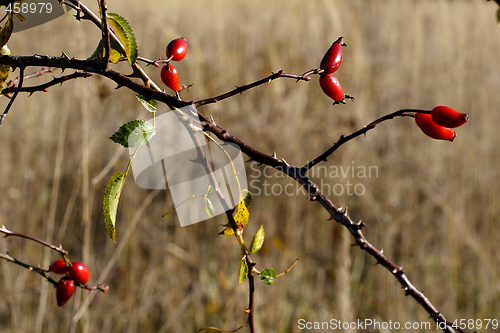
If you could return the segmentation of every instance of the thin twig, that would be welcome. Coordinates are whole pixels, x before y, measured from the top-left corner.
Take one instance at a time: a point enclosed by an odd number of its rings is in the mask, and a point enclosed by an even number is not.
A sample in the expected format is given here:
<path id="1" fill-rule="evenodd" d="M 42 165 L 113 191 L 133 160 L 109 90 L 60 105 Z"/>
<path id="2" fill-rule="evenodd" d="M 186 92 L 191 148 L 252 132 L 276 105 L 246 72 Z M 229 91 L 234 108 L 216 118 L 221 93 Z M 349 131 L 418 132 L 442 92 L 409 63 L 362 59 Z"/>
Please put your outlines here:
<path id="1" fill-rule="evenodd" d="M 10 100 L 7 106 L 2 115 L 1 117 L 0 115 L 0 125 L 2 124 L 8 113 L 15 99 L 19 93 L 23 83 L 24 77 L 24 73 L 25 67 L 20 67 L 19 85 L 15 92 L 13 96 Z"/>
<path id="2" fill-rule="evenodd" d="M 99 6 L 101 18 L 101 23 L 102 38 L 104 45 L 104 56 L 102 60 L 103 64 L 107 67 L 110 56 L 110 41 L 108 25 L 106 13 L 107 9 L 105 0 L 99 0 Z"/>
<path id="3" fill-rule="evenodd" d="M 56 78 L 46 83 L 40 85 L 27 87 L 23 87 L 21 88 L 13 86 L 9 86 L 1 91 L 1 94 L 8 96 L 11 93 L 15 91 L 24 92 L 30 92 L 29 97 L 35 92 L 39 91 L 46 92 L 48 88 L 72 79 L 81 78 L 79 77 L 86 78 L 92 76 L 92 74 L 85 72 L 75 72 L 75 73 L 68 75 Z"/>
<path id="4" fill-rule="evenodd" d="M 338 141 L 330 148 L 322 154 L 305 165 L 301 168 L 304 173 L 320 162 L 322 161 L 326 161 L 329 156 L 343 144 L 353 139 L 354 138 L 364 134 L 370 130 L 375 128 L 377 124 L 387 120 L 393 119 L 398 116 L 404 117 L 405 116 L 409 116 L 413 117 L 415 115 L 412 113 L 431 113 L 431 111 L 418 110 L 414 109 L 403 109 L 384 116 L 377 119 L 365 126 L 359 130 L 345 137 L 342 135 Z"/>
<path id="5" fill-rule="evenodd" d="M 3 225 L 1 225 L 0 228 L 0 233 L 1 233 L 5 234 L 5 238 L 11 236 L 16 236 L 22 238 L 28 239 L 34 241 L 52 249 L 64 255 L 68 254 L 68 251 L 64 250 L 61 245 L 58 247 L 39 239 L 32 236 L 27 235 L 9 230 Z"/>
<path id="6" fill-rule="evenodd" d="M 233 96 L 260 85 L 268 83 L 278 78 L 282 77 L 287 78 L 291 78 L 299 80 L 309 81 L 311 78 L 305 74 L 301 75 L 290 74 L 284 73 L 281 69 L 279 72 L 271 74 L 267 77 L 249 84 L 238 87 L 233 90 L 218 96 L 202 100 L 197 101 L 193 103 L 196 107 L 202 106 L 208 104 L 216 103 L 222 100 Z M 306 74 L 315 72 L 317 70 L 311 70 L 313 71 L 306 72 Z"/>

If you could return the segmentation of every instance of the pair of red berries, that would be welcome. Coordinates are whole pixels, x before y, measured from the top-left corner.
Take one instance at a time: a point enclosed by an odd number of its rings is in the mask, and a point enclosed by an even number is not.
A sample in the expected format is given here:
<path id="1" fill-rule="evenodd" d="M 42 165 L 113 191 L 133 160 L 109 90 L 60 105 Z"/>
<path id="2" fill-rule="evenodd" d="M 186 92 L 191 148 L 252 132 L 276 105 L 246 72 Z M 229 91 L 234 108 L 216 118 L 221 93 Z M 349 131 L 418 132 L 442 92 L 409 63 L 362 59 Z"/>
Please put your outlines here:
<path id="1" fill-rule="evenodd" d="M 320 69 L 324 71 L 320 75 L 319 82 L 322 89 L 325 94 L 334 100 L 334 104 L 345 103 L 345 97 L 352 98 L 345 95 L 339 81 L 333 74 L 340 66 L 342 62 L 342 47 L 347 45 L 343 41 L 343 37 L 339 37 L 331 46 L 326 53 L 320 63 Z"/>
<path id="2" fill-rule="evenodd" d="M 170 64 L 170 61 L 180 61 L 186 56 L 188 47 L 185 39 L 182 37 L 173 40 L 167 45 L 166 50 L 166 54 L 168 62 L 161 70 L 161 77 L 162 81 L 166 86 L 175 91 L 178 92 L 182 89 L 179 81 L 179 75 L 177 70 L 174 66 Z"/>
<path id="3" fill-rule="evenodd" d="M 431 112 L 431 114 L 423 113 L 417 113 L 415 116 L 416 125 L 421 129 L 423 133 L 432 138 L 439 140 L 453 141 L 457 134 L 450 128 L 454 128 L 464 125 L 469 119 L 467 114 L 459 112 L 451 108 L 444 106 L 436 106 Z"/>
<path id="4" fill-rule="evenodd" d="M 61 306 L 65 305 L 68 300 L 70 299 L 74 292 L 75 283 L 79 284 L 84 285 L 88 282 L 90 275 L 90 271 L 86 265 L 80 262 L 71 263 L 68 267 L 63 259 L 60 259 L 53 262 L 49 267 L 49 271 L 58 274 L 65 274 L 64 278 L 61 278 L 56 287 L 56 296 L 58 305 Z"/>

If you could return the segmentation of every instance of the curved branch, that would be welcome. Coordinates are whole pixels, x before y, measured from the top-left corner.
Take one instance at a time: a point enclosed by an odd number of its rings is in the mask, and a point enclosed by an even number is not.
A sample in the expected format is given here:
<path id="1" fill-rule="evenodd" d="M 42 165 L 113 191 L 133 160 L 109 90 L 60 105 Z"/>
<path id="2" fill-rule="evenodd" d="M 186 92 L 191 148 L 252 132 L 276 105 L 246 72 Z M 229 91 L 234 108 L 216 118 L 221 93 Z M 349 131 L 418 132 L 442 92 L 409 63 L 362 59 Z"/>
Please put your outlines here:
<path id="1" fill-rule="evenodd" d="M 345 137 L 342 135 L 338 141 L 329 149 L 319 156 L 310 162 L 305 165 L 301 168 L 304 173 L 320 162 L 323 161 L 327 161 L 327 157 L 328 157 L 343 144 L 361 135 L 366 134 L 369 130 L 373 129 L 380 123 L 387 120 L 393 119 L 398 116 L 402 117 L 407 116 L 413 117 L 415 113 L 426 113 L 430 114 L 433 111 L 428 111 L 413 109 L 403 109 L 387 115 L 386 115 L 375 120 L 361 129 Z"/>
<path id="2" fill-rule="evenodd" d="M 196 107 L 202 106 L 208 104 L 216 103 L 222 100 L 233 96 L 260 85 L 271 82 L 271 81 L 281 77 L 288 78 L 292 78 L 297 80 L 297 81 L 301 80 L 308 81 L 312 79 L 306 74 L 314 73 L 318 70 L 313 70 L 309 71 L 302 75 L 288 74 L 281 71 L 274 73 L 267 77 L 247 85 L 240 86 L 233 90 L 218 96 L 202 100 L 197 101 L 193 103 Z"/>

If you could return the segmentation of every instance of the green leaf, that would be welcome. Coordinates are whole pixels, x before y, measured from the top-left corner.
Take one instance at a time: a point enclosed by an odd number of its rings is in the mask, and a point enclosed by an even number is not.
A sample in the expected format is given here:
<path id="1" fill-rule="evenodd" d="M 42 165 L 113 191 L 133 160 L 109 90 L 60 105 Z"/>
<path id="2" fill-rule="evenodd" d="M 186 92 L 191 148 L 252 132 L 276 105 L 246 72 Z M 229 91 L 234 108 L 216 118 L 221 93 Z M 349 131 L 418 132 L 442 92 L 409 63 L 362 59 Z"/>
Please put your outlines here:
<path id="1" fill-rule="evenodd" d="M 250 247 L 249 254 L 253 254 L 259 251 L 262 247 L 264 242 L 265 236 L 265 234 L 263 226 L 261 225 L 259 229 L 253 238 Z"/>
<path id="2" fill-rule="evenodd" d="M 110 55 L 109 60 L 114 63 L 116 64 L 119 60 L 121 57 L 120 47 L 118 43 L 114 40 L 110 38 Z M 98 61 L 104 58 L 104 41 L 101 39 L 97 47 L 94 52 L 88 60 L 94 61 Z"/>
<path id="3" fill-rule="evenodd" d="M 210 199 L 205 195 L 204 197 L 205 201 L 205 205 L 206 211 L 208 215 L 210 218 L 214 216 L 215 215 L 215 211 L 212 203 Z"/>
<path id="4" fill-rule="evenodd" d="M 125 179 L 125 174 L 122 172 L 113 175 L 109 181 L 105 189 L 103 200 L 103 212 L 106 228 L 111 239 L 115 242 L 115 229 L 116 215 L 119 201 L 121 193 Z"/>
<path id="5" fill-rule="evenodd" d="M 239 279 L 238 284 L 239 285 L 245 280 L 248 275 L 248 266 L 245 257 L 243 257 L 241 266 L 240 271 Z"/>
<path id="6" fill-rule="evenodd" d="M 11 66 L 7 65 L 0 65 L 0 90 L 1 90 L 5 83 L 11 70 Z M 3 55 L 9 55 L 11 54 L 10 50 L 7 45 L 4 45 L 0 50 L 0 54 Z"/>
<path id="7" fill-rule="evenodd" d="M 137 95 L 136 97 L 138 100 L 147 111 L 152 112 L 156 112 L 157 110 L 157 104 L 156 100 L 152 99 L 151 100 L 147 100 L 141 95 Z"/>
<path id="8" fill-rule="evenodd" d="M 3 27 L 0 28 L 0 47 L 3 47 L 7 42 L 12 34 L 13 30 L 13 23 L 12 16 L 9 16 L 9 18 Z"/>
<path id="9" fill-rule="evenodd" d="M 276 277 L 276 271 L 272 268 L 268 268 L 270 269 L 264 269 L 259 275 L 259 276 L 264 283 L 268 285 L 272 285 L 275 281 Z"/>
<path id="10" fill-rule="evenodd" d="M 113 13 L 108 13 L 107 16 L 110 23 L 114 29 L 122 43 L 125 49 L 125 53 L 127 57 L 129 66 L 136 62 L 138 55 L 138 48 L 136 40 L 133 32 L 127 20 L 117 14 Z"/>
<path id="11" fill-rule="evenodd" d="M 126 148 L 133 147 L 137 147 L 149 142 L 155 134 L 155 130 L 153 125 L 143 120 L 133 120 L 121 126 L 118 131 L 109 138 L 116 143 L 120 144 Z"/>

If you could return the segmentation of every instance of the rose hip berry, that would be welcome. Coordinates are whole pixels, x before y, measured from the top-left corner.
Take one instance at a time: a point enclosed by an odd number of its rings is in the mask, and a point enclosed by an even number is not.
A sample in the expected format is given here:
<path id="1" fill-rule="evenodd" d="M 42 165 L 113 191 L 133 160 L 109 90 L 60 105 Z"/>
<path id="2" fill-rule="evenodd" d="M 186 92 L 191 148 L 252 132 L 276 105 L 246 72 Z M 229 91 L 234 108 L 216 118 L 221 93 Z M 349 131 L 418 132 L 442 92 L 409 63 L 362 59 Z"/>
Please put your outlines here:
<path id="1" fill-rule="evenodd" d="M 69 275 L 76 283 L 81 284 L 86 284 L 89 279 L 90 275 L 90 271 L 86 265 L 80 262 L 76 262 L 69 266 L 68 271 Z"/>
<path id="2" fill-rule="evenodd" d="M 58 283 L 56 289 L 56 294 L 57 302 L 58 306 L 64 306 L 69 299 L 70 299 L 74 292 L 74 282 L 73 280 L 66 277 L 63 277 Z"/>
<path id="3" fill-rule="evenodd" d="M 337 78 L 332 74 L 326 75 L 320 75 L 319 82 L 322 89 L 325 94 L 335 101 L 335 103 L 345 103 L 345 96 L 342 88 Z"/>
<path id="4" fill-rule="evenodd" d="M 436 106 L 432 111 L 432 120 L 437 124 L 444 127 L 453 128 L 458 127 L 466 123 L 469 119 L 467 114 L 459 112 L 451 108 L 444 106 Z"/>
<path id="5" fill-rule="evenodd" d="M 179 76 L 177 71 L 175 67 L 170 64 L 166 64 L 161 70 L 161 77 L 162 81 L 166 86 L 175 91 L 178 92 L 181 90 L 181 86 L 179 82 Z"/>
<path id="6" fill-rule="evenodd" d="M 173 61 L 179 61 L 183 59 L 186 55 L 188 49 L 186 40 L 183 37 L 172 40 L 167 46 L 166 49 L 166 54 L 167 58 Z"/>
<path id="7" fill-rule="evenodd" d="M 432 118 L 431 114 L 420 113 L 415 114 L 415 120 L 417 125 L 422 131 L 426 135 L 434 139 L 440 140 L 453 141 L 456 136 L 455 132 L 449 128 L 441 126 L 435 123 Z"/>
<path id="8" fill-rule="evenodd" d="M 54 273 L 57 274 L 65 274 L 66 272 L 66 268 L 65 261 L 62 259 L 57 259 L 59 260 L 55 260 L 49 267 L 49 271 Z"/>
<path id="9" fill-rule="evenodd" d="M 333 73 L 340 67 L 342 60 L 342 46 L 347 46 L 343 41 L 343 37 L 339 37 L 331 46 L 326 53 L 321 61 L 320 65 L 320 69 L 324 69 L 324 74 L 329 74 Z"/>

